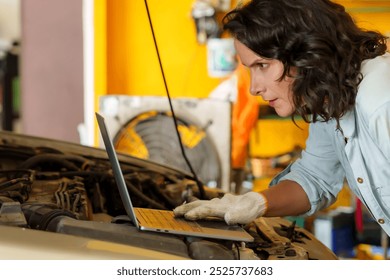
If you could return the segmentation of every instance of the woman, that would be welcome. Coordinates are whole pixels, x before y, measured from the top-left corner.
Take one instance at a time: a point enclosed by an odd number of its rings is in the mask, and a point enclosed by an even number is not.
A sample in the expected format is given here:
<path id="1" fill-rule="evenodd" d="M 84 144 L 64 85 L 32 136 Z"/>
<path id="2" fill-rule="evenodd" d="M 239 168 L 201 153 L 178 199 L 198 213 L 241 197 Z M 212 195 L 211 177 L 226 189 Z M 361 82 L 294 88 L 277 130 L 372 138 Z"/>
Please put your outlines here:
<path id="1" fill-rule="evenodd" d="M 350 188 L 367 207 L 386 233 L 390 236 L 390 54 L 386 53 L 386 38 L 378 32 L 360 30 L 342 6 L 327 0 L 254 0 L 230 12 L 224 17 L 224 27 L 235 39 L 235 46 L 242 63 L 249 68 L 251 75 L 251 94 L 260 96 L 273 107 L 279 116 L 301 116 L 305 121 L 310 122 L 309 135 L 302 157 L 272 180 L 270 188 L 260 193 L 251 192 L 240 196 L 226 195 L 222 198 L 209 201 L 198 201 L 175 208 L 176 215 L 192 219 L 214 216 L 223 217 L 227 223 L 247 223 L 260 216 L 310 215 L 330 205 L 334 202 L 346 178 Z"/>

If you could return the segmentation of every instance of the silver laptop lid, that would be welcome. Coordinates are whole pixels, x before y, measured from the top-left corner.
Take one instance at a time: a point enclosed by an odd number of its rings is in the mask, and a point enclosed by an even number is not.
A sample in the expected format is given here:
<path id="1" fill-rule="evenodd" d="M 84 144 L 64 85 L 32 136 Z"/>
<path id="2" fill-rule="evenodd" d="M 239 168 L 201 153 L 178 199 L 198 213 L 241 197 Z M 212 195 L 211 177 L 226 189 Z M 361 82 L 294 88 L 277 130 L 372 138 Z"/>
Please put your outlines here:
<path id="1" fill-rule="evenodd" d="M 99 127 L 101 134 L 109 159 L 111 163 L 115 179 L 118 186 L 119 192 L 124 205 L 126 211 L 129 217 L 136 227 L 139 228 L 138 220 L 137 220 L 129 194 L 127 188 L 120 166 L 119 161 L 116 154 L 113 143 L 109 136 L 108 130 L 103 116 L 96 112 L 96 116 Z"/>

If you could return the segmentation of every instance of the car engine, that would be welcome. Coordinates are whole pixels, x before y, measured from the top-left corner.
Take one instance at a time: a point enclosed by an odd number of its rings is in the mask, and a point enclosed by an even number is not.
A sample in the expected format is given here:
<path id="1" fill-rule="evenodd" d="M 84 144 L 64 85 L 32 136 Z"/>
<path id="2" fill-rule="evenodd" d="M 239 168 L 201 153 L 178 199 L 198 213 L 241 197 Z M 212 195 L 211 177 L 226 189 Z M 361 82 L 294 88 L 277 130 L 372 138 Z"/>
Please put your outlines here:
<path id="1" fill-rule="evenodd" d="M 244 244 L 230 241 L 187 237 L 149 232 L 140 232 L 129 220 L 124 209 L 105 150 L 97 148 L 88 147 L 77 144 L 5 132 L 0 132 L 0 225 L 26 228 L 39 231 L 46 231 L 96 239 L 130 245 L 191 259 L 214 259 L 293 260 L 338 259 L 334 254 L 308 231 L 295 225 L 295 223 L 283 218 L 259 218 L 245 227 L 254 238 L 254 242 Z M 119 153 L 119 158 L 129 192 L 133 198 L 132 204 L 137 207 L 171 210 L 186 200 L 198 199 L 200 192 L 191 175 L 176 169 Z M 207 198 L 221 197 L 225 194 L 218 189 L 204 187 Z"/>

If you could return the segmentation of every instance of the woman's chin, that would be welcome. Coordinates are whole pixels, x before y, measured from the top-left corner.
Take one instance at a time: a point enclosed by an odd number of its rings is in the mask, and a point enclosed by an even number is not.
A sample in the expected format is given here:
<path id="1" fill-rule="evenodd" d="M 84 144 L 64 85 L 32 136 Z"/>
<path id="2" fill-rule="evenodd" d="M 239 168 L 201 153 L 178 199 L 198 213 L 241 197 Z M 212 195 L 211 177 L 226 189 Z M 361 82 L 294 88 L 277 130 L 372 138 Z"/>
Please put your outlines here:
<path id="1" fill-rule="evenodd" d="M 293 110 L 286 110 L 275 108 L 275 110 L 278 116 L 283 117 L 289 117 L 293 114 Z"/>

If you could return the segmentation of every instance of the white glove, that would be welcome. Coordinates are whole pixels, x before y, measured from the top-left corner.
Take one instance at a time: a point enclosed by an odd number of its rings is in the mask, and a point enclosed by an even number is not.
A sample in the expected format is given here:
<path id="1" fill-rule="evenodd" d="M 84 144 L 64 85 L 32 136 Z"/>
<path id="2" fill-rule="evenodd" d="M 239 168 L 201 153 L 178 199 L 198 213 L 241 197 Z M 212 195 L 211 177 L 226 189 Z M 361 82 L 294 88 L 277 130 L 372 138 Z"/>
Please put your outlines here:
<path id="1" fill-rule="evenodd" d="M 193 220 L 202 219 L 208 217 L 216 217 L 223 218 L 227 224 L 231 225 L 234 224 L 247 224 L 266 213 L 267 207 L 267 200 L 262 194 L 255 192 L 249 192 L 243 195 L 234 195 L 227 193 L 221 199 L 217 198 L 210 200 L 199 200 L 179 206 L 173 210 L 175 215 L 179 217 L 183 215 L 186 219 Z"/>

